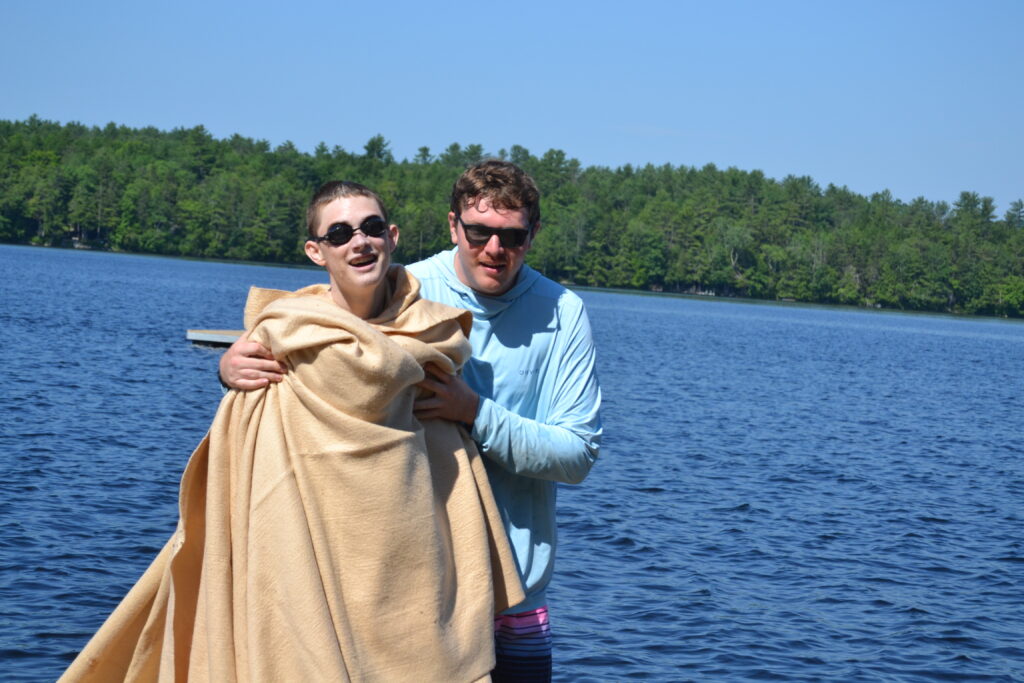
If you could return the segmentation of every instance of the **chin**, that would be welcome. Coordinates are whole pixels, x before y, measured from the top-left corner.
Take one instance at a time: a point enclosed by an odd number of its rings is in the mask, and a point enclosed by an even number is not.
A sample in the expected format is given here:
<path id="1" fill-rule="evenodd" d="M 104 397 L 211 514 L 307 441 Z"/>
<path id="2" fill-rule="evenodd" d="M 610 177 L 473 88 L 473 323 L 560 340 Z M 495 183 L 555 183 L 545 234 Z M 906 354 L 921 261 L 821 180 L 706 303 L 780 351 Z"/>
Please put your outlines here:
<path id="1" fill-rule="evenodd" d="M 489 281 L 477 289 L 482 293 L 492 296 L 499 296 L 508 290 L 510 286 L 506 283 Z"/>
<path id="2" fill-rule="evenodd" d="M 497 276 L 483 269 L 479 269 L 476 273 L 474 280 L 481 288 L 489 290 L 500 289 L 508 284 L 505 282 L 503 277 Z"/>

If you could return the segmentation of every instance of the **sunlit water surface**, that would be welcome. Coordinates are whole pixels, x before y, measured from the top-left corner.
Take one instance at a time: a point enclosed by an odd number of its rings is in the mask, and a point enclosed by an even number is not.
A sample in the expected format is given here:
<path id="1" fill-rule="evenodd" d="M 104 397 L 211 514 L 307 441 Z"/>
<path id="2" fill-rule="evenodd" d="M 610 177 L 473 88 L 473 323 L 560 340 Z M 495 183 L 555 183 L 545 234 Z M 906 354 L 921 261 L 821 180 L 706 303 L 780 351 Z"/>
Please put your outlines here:
<path id="1" fill-rule="evenodd" d="M 560 489 L 560 555 L 551 594 L 557 681 L 661 680 L 1024 680 L 1024 325 L 1014 322 L 618 294 L 584 291 L 599 351 L 606 435 L 600 460 L 584 484 Z M 6 372 L 0 402 L 0 670 L 5 681 L 54 680 L 150 562 L 175 525 L 177 486 L 184 463 L 210 422 L 221 394 L 215 376 L 218 352 L 185 342 L 188 327 L 238 327 L 248 285 L 294 288 L 324 279 L 317 271 L 0 246 L 0 327 L 7 342 Z"/>

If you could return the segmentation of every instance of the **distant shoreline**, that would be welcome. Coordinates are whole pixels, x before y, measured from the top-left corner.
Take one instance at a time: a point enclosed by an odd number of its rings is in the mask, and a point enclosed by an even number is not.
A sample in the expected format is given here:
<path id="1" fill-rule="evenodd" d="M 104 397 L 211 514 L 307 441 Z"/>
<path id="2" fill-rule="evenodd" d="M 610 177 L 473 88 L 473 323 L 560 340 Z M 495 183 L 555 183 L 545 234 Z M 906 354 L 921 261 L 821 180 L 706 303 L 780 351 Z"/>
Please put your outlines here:
<path id="1" fill-rule="evenodd" d="M 822 302 L 773 299 L 763 299 L 706 293 L 671 292 L 583 285 L 562 281 L 562 285 L 572 290 L 577 291 L 673 298 L 701 301 L 716 301 L 741 304 L 770 305 L 799 308 L 803 307 L 894 314 L 908 314 L 966 319 L 986 319 L 1024 323 L 1024 319 L 1013 317 L 960 312 L 902 309 L 877 305 L 872 307 Z M 163 258 L 188 261 L 244 265 L 315 271 L 322 271 L 318 267 L 310 265 L 236 260 L 220 258 L 156 254 L 105 249 L 64 246 L 49 246 L 0 242 L 0 246 L 6 246 L 90 252 L 151 258 Z"/>

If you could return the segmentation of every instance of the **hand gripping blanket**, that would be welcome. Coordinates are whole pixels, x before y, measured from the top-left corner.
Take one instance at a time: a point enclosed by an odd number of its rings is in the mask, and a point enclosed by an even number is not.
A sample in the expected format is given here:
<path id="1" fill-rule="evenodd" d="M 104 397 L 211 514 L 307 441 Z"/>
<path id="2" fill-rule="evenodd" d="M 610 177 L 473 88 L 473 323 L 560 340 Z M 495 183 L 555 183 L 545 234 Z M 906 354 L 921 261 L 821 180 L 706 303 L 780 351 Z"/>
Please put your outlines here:
<path id="1" fill-rule="evenodd" d="M 192 455 L 181 480 L 179 525 L 171 540 L 62 677 L 69 681 L 471 681 L 486 677 L 493 665 L 493 614 L 524 599 L 518 576 L 479 454 L 462 428 L 443 420 L 418 421 L 411 412 L 426 362 L 454 373 L 468 357 L 470 314 L 419 298 L 419 283 L 397 265 L 390 272 L 391 299 L 381 316 L 365 322 L 330 301 L 322 284 L 291 293 L 252 289 L 247 306 L 246 328 L 289 367 L 283 382 L 258 391 L 227 393 L 206 437 Z"/>

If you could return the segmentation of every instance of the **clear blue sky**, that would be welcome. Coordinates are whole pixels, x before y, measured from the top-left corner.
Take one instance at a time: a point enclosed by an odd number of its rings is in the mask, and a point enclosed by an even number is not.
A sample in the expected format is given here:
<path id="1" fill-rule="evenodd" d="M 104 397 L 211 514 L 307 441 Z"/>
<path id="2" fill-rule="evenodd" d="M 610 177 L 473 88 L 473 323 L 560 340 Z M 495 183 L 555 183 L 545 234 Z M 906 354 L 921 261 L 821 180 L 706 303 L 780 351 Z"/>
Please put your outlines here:
<path id="1" fill-rule="evenodd" d="M 0 119 L 22 120 L 33 114 L 54 121 L 171 128 L 203 125 L 218 138 L 236 133 L 276 144 L 289 140 L 308 152 L 320 141 L 358 152 L 372 135 L 383 134 L 397 158 L 411 158 L 422 145 L 437 153 L 453 142 L 482 145 L 489 153 L 518 143 L 537 155 L 556 147 L 585 165 L 662 164 L 760 169 L 770 176 L 809 175 L 823 187 L 833 183 L 866 195 L 886 189 L 905 202 L 919 196 L 953 203 L 963 189 L 994 197 L 1000 217 L 1011 201 L 1024 197 L 1024 0 L 751 1 L 691 2 L 687 1 L 466 3 L 420 2 L 195 2 L 0 0 Z"/>

